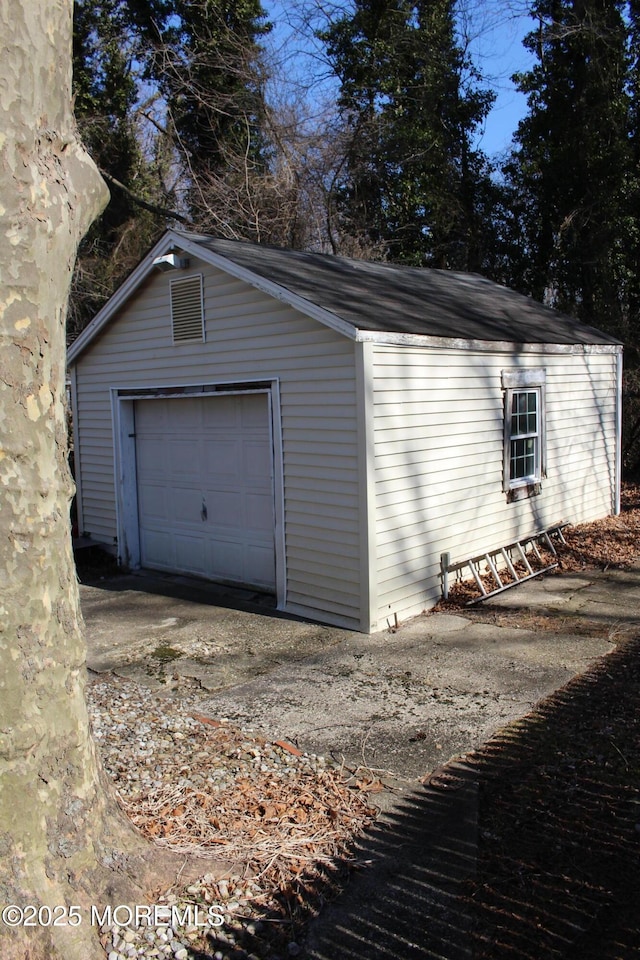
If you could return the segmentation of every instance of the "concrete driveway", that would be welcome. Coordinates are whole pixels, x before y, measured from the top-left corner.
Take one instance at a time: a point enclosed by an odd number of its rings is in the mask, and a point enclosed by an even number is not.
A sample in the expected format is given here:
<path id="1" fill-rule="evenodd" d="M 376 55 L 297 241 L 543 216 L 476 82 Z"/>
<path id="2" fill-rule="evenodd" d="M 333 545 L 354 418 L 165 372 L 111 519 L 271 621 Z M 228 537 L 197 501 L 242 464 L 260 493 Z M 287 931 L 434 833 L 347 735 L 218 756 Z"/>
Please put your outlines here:
<path id="1" fill-rule="evenodd" d="M 278 615 L 267 599 L 239 590 L 230 590 L 182 578 L 157 575 L 111 576 L 80 585 L 81 600 L 86 626 L 89 670 L 132 678 L 156 690 L 160 696 L 187 696 L 208 716 L 227 720 L 272 739 L 286 739 L 308 753 L 331 755 L 351 768 L 366 767 L 396 791 L 404 790 L 451 757 L 471 750 L 508 722 L 525 714 L 538 700 L 584 670 L 596 658 L 610 651 L 618 638 L 637 631 L 640 624 L 640 566 L 625 571 L 549 576 L 531 581 L 479 607 L 459 612 L 424 615 L 390 631 L 368 636 Z"/>

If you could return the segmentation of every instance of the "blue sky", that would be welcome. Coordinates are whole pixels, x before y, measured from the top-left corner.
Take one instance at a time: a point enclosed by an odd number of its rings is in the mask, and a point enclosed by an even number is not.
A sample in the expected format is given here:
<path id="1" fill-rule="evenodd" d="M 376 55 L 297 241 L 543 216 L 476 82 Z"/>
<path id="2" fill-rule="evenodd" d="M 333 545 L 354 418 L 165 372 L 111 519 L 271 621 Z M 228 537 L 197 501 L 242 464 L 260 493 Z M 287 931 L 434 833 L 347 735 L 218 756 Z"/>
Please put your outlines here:
<path id="1" fill-rule="evenodd" d="M 466 15 L 460 19 L 460 34 L 467 38 L 469 52 L 487 84 L 496 94 L 495 104 L 478 138 L 478 144 L 488 156 L 496 156 L 508 149 L 514 131 L 526 108 L 525 98 L 515 88 L 510 78 L 514 72 L 529 68 L 534 60 L 522 45 L 522 38 L 532 29 L 532 22 L 526 14 L 526 0 L 460 0 L 467 8 Z M 279 0 L 263 0 L 263 6 L 275 28 L 267 42 L 286 56 L 286 66 L 275 82 L 284 83 L 301 77 L 307 79 L 312 73 L 320 75 L 323 69 L 313 54 L 312 42 L 305 38 L 299 25 L 300 8 L 298 4 Z M 320 96 L 327 87 L 320 81 L 314 87 L 311 96 Z M 305 0 L 303 5 L 307 10 L 312 9 L 313 0 Z M 334 0 L 334 10 L 342 5 L 340 0 Z"/>
<path id="2" fill-rule="evenodd" d="M 530 69 L 535 62 L 534 58 L 522 45 L 523 37 L 532 30 L 533 22 L 523 11 L 524 5 L 497 1 L 483 5 L 480 0 L 478 17 L 482 17 L 482 11 L 486 11 L 486 16 L 478 21 L 469 49 L 474 61 L 496 95 L 496 100 L 479 139 L 479 146 L 490 156 L 499 154 L 508 148 L 518 123 L 526 111 L 526 97 L 516 90 L 511 78 L 514 73 Z"/>

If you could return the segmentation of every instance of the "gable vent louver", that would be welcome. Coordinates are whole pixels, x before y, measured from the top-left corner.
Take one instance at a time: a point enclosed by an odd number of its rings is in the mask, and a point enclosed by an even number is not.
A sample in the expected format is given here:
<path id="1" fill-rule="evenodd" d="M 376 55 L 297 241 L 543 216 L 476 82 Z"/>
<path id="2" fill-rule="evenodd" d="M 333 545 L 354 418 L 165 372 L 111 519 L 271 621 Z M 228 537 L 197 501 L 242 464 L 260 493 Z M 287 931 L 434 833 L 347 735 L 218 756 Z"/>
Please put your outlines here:
<path id="1" fill-rule="evenodd" d="M 196 341 L 204 342 L 204 328 L 202 276 L 197 275 L 186 278 L 171 281 L 171 311 L 173 335 L 173 342 Z"/>

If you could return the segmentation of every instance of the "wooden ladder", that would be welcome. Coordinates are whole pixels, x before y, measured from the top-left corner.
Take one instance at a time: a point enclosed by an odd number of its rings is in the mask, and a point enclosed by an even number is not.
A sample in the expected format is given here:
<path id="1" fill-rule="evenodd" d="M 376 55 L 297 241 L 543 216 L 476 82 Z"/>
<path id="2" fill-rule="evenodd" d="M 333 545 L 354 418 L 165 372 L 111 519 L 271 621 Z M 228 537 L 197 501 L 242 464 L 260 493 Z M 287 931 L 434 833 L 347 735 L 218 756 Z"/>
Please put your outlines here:
<path id="1" fill-rule="evenodd" d="M 543 543 L 554 557 L 557 553 L 552 538 L 564 544 L 563 528 L 567 526 L 567 522 L 562 522 L 538 533 L 479 555 L 452 563 L 449 553 L 442 553 L 441 559 L 442 593 L 445 600 L 449 596 L 449 574 L 456 573 L 459 580 L 469 579 L 461 576 L 463 569 L 468 568 L 476 583 L 481 595 L 467 601 L 467 605 L 476 604 L 551 570 L 558 566 L 557 562 L 548 563 L 534 570 L 527 555 L 527 549 L 534 555 L 539 564 L 544 564 L 537 543 Z M 503 580 L 498 569 L 501 562 L 512 579 L 507 582 Z M 489 575 L 495 584 L 494 589 L 488 589 L 481 577 Z M 486 571 L 481 572 L 481 564 L 486 564 Z M 521 564 L 520 570 L 515 566 Z"/>

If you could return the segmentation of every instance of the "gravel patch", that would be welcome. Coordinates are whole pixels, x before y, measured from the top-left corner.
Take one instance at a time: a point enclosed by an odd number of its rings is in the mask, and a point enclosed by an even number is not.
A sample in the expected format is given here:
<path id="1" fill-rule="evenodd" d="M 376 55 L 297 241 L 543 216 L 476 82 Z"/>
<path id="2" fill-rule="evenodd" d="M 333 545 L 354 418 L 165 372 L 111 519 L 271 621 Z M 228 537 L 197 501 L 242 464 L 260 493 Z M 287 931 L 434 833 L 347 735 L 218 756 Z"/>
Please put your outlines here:
<path id="1" fill-rule="evenodd" d="M 142 957 L 173 960 L 284 960 L 302 952 L 295 938 L 305 921 L 320 908 L 323 888 L 331 884 L 353 857 L 351 844 L 377 814 L 368 798 L 371 781 L 353 775 L 321 756 L 307 755 L 285 741 L 273 742 L 198 711 L 198 698 L 161 695 L 130 681 L 105 675 L 89 683 L 87 695 L 94 737 L 107 773 L 113 780 L 118 800 L 135 826 L 151 841 L 176 851 L 211 858 L 211 870 L 187 887 L 167 892 L 152 908 L 116 915 L 100 929 L 108 960 L 129 960 Z"/>

